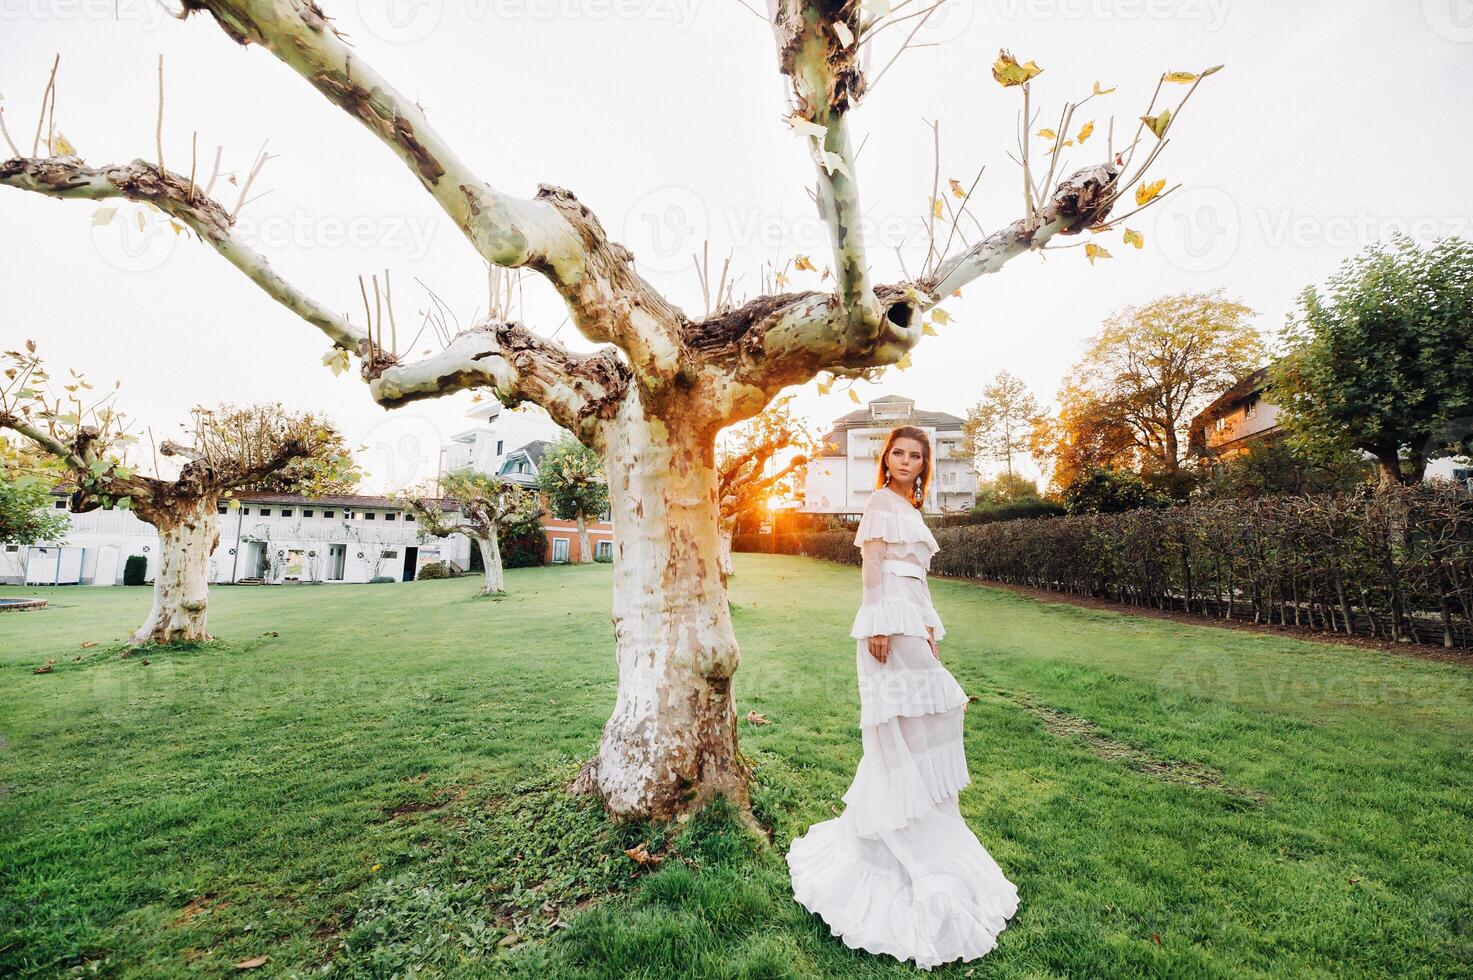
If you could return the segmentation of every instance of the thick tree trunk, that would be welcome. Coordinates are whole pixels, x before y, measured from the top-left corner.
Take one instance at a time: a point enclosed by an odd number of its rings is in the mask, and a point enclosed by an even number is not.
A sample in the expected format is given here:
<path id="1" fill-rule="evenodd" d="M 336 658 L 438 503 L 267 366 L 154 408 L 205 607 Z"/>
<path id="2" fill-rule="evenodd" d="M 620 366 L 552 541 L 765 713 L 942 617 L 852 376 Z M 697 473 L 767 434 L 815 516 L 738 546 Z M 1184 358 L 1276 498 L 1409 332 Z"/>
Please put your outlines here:
<path id="1" fill-rule="evenodd" d="M 149 515 L 160 535 L 160 555 L 154 583 L 153 604 L 149 617 L 129 641 L 130 646 L 179 642 L 204 641 L 211 639 L 207 629 L 208 561 L 219 541 L 217 523 L 217 497 L 212 495 L 189 502 L 176 504 L 170 512 Z"/>
<path id="2" fill-rule="evenodd" d="M 598 753 L 569 788 L 577 792 L 597 792 L 615 818 L 669 819 L 721 792 L 745 808 L 749 772 L 739 756 L 732 680 L 740 659 L 719 574 L 717 487 L 713 434 L 642 416 L 638 398 L 631 393 L 606 431 L 605 464 L 616 536 L 613 603 L 618 681 L 615 708 L 604 728 Z"/>
<path id="3" fill-rule="evenodd" d="M 479 594 L 483 596 L 504 594 L 504 573 L 497 535 L 493 534 L 488 537 L 476 539 L 482 555 L 484 567 L 484 579 L 483 586 Z"/>
<path id="4" fill-rule="evenodd" d="M 591 563 L 593 559 L 588 531 L 586 515 L 581 508 L 576 512 L 576 523 L 579 545 L 579 563 Z"/>

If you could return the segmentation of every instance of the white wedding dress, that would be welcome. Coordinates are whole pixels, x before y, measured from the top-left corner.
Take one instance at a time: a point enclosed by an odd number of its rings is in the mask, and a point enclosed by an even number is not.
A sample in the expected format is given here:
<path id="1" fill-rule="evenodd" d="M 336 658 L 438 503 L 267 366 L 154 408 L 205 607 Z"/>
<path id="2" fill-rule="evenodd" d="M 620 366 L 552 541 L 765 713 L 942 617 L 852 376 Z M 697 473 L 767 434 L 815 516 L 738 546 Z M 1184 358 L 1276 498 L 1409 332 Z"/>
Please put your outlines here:
<path id="1" fill-rule="evenodd" d="M 1017 891 L 959 814 L 958 792 L 970 782 L 962 738 L 966 695 L 952 675 L 931 652 L 926 627 L 932 626 L 939 641 L 945 632 L 932 604 L 925 576 L 938 545 L 918 510 L 890 489 L 873 490 L 853 542 L 862 549 L 863 600 L 850 635 L 856 638 L 863 752 L 841 816 L 814 824 L 792 844 L 787 856 L 796 900 L 818 916 L 850 947 L 912 960 L 923 970 L 958 959 L 971 960 L 989 953 L 1019 904 Z M 890 654 L 883 665 L 868 652 L 868 636 L 890 635 Z"/>

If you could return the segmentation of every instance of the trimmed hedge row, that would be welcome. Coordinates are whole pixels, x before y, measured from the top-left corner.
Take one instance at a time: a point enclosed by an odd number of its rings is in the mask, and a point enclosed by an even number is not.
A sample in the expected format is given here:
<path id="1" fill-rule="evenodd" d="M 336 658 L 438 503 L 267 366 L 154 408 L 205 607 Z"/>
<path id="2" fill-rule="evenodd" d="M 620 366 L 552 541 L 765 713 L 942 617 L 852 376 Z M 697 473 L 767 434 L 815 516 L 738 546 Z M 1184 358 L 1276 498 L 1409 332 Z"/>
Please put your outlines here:
<path id="1" fill-rule="evenodd" d="M 1004 582 L 1145 607 L 1258 623 L 1286 624 L 1397 641 L 1473 649 L 1473 496 L 1454 484 L 1426 485 L 1334 495 L 1203 501 L 1164 510 L 1146 509 L 1117 514 L 1043 518 L 938 529 L 934 532 L 942 549 L 932 563 L 932 573 Z M 857 564 L 859 555 L 851 531 L 781 535 L 776 550 Z M 734 543 L 737 550 L 773 551 L 771 536 L 749 536 Z"/>

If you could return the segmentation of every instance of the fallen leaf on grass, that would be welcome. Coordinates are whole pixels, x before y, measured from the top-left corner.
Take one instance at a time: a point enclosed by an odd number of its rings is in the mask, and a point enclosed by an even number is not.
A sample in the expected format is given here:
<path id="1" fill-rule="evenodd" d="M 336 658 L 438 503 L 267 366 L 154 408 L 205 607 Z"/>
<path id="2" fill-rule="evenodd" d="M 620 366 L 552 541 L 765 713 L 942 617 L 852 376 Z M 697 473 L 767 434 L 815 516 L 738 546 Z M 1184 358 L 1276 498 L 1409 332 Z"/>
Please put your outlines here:
<path id="1" fill-rule="evenodd" d="M 33 670 L 33 674 L 45 674 L 53 672 L 55 660 L 48 660 L 45 665 L 38 667 Z"/>
<path id="2" fill-rule="evenodd" d="M 81 649 L 89 649 L 97 646 L 97 641 L 85 641 L 80 644 Z"/>
<path id="3" fill-rule="evenodd" d="M 641 866 L 657 865 L 664 859 L 664 855 L 654 855 L 649 852 L 646 844 L 642 843 L 625 851 L 626 855 Z"/>
<path id="4" fill-rule="evenodd" d="M 264 954 L 263 955 L 240 961 L 234 964 L 235 969 L 240 970 L 247 970 L 259 968 L 269 961 L 269 956 Z"/>
<path id="5" fill-rule="evenodd" d="M 754 710 L 750 710 L 746 716 L 746 720 L 753 725 L 765 725 L 771 723 L 763 715 Z"/>
<path id="6" fill-rule="evenodd" d="M 263 637 L 270 637 L 275 638 L 280 636 L 279 632 L 275 631 L 268 631 L 262 634 Z"/>

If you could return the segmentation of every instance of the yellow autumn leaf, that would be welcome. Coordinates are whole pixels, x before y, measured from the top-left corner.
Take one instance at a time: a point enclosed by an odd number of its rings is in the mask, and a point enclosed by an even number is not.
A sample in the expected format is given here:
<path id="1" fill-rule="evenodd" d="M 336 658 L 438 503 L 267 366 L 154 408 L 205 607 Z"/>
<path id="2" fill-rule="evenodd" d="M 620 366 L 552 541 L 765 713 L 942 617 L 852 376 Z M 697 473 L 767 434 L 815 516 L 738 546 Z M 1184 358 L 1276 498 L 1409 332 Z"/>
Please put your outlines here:
<path id="1" fill-rule="evenodd" d="M 786 287 L 789 283 L 788 277 L 783 272 L 777 272 L 775 275 L 776 284 L 780 287 Z"/>
<path id="2" fill-rule="evenodd" d="M 1158 116 L 1145 116 L 1139 117 L 1158 139 L 1162 139 L 1170 124 L 1172 118 L 1170 109 L 1164 109 Z"/>
<path id="3" fill-rule="evenodd" d="M 817 271 L 810 259 L 808 255 L 801 255 L 797 257 L 794 266 L 797 271 L 809 271 L 807 272 Z"/>
<path id="4" fill-rule="evenodd" d="M 911 357 L 910 352 L 907 352 L 898 360 L 895 363 L 896 368 L 900 370 L 907 370 L 911 365 Z"/>
<path id="5" fill-rule="evenodd" d="M 963 198 L 967 195 L 961 184 L 956 179 L 951 179 L 949 182 L 952 194 L 958 198 Z"/>
<path id="6" fill-rule="evenodd" d="M 1064 139 L 1061 143 L 1057 143 L 1048 150 L 1049 154 L 1051 155 L 1064 148 L 1074 145 L 1074 141 L 1071 139 Z"/>
<path id="7" fill-rule="evenodd" d="M 852 387 L 848 391 L 849 396 L 852 402 L 856 403 L 860 403 L 860 398 Z"/>
<path id="8" fill-rule="evenodd" d="M 935 323 L 942 325 L 947 325 L 950 321 L 950 315 L 943 309 L 937 308 L 932 311 L 932 318 Z"/>
<path id="9" fill-rule="evenodd" d="M 1135 201 L 1138 206 L 1144 206 L 1161 193 L 1165 186 L 1165 178 L 1148 184 L 1142 182 L 1135 195 Z"/>
<path id="10" fill-rule="evenodd" d="M 818 382 L 817 387 L 818 393 L 822 395 L 826 395 L 830 392 L 832 381 L 827 382 Z"/>
<path id="11" fill-rule="evenodd" d="M 1019 63 L 1010 52 L 1005 49 L 1000 51 L 999 56 L 993 67 L 993 74 L 996 81 L 1005 87 L 1012 87 L 1024 84 L 1041 73 L 1042 69 L 1031 60 L 1023 64 Z"/>
<path id="12" fill-rule="evenodd" d="M 1035 133 L 1038 137 L 1049 140 L 1053 140 L 1057 138 L 1057 133 L 1052 129 L 1048 128 L 1044 128 Z"/>
<path id="13" fill-rule="evenodd" d="M 1077 142 L 1082 145 L 1094 132 L 1094 121 L 1089 121 L 1080 130 L 1077 137 Z"/>
<path id="14" fill-rule="evenodd" d="M 60 131 L 55 133 L 52 143 L 52 151 L 54 156 L 76 156 L 77 152 L 75 148 Z"/>
<path id="15" fill-rule="evenodd" d="M 1143 234 L 1138 231 L 1126 228 L 1124 232 L 1123 240 L 1125 244 L 1132 245 L 1138 249 L 1142 249 L 1144 242 Z"/>
<path id="16" fill-rule="evenodd" d="M 1103 89 L 1100 82 L 1096 81 L 1093 86 L 1092 94 L 1098 96 L 1112 93 L 1117 90 L 1115 86 L 1108 89 Z"/>
<path id="17" fill-rule="evenodd" d="M 1226 65 L 1220 64 L 1206 70 L 1201 73 L 1201 77 L 1205 78 L 1218 72 L 1223 69 Z"/>
<path id="18" fill-rule="evenodd" d="M 939 198 L 934 198 L 932 204 L 932 215 L 936 218 L 942 218 L 944 213 L 942 200 Z"/>
<path id="19" fill-rule="evenodd" d="M 1092 266 L 1097 258 L 1101 258 L 1108 259 L 1113 257 L 1107 250 L 1093 243 L 1087 243 L 1085 247 L 1086 256 Z"/>
<path id="20" fill-rule="evenodd" d="M 1174 71 L 1166 74 L 1164 79 L 1166 82 L 1173 83 L 1183 84 L 1192 82 L 1198 79 L 1198 74 L 1184 71 Z"/>
<path id="21" fill-rule="evenodd" d="M 922 332 L 923 336 L 937 336 L 939 335 L 930 322 L 924 321 L 922 323 Z"/>

